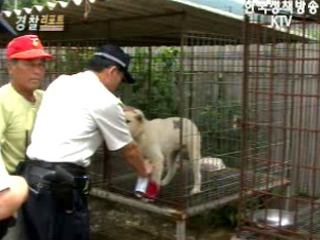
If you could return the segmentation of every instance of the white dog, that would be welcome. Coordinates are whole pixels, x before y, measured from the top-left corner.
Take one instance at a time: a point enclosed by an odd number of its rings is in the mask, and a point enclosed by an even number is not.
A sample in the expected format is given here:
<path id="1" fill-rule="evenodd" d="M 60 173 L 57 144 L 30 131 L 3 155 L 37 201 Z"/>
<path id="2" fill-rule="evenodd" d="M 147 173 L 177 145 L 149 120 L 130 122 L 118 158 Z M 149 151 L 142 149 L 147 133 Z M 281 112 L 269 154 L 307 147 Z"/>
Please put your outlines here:
<path id="1" fill-rule="evenodd" d="M 141 110 L 135 109 L 133 110 L 125 111 L 125 116 L 131 133 L 140 150 L 145 157 L 150 160 L 154 167 L 154 169 L 151 177 L 157 184 L 166 185 L 171 181 L 177 169 L 177 165 L 174 161 L 178 153 L 182 150 L 181 146 L 187 150 L 187 154 L 193 165 L 194 181 L 194 185 L 191 191 L 191 194 L 199 193 L 201 190 L 201 172 L 199 159 L 201 159 L 201 136 L 195 124 L 188 119 L 184 118 L 174 117 L 162 119 L 147 120 Z M 166 177 L 162 179 L 165 162 L 168 168 Z"/>

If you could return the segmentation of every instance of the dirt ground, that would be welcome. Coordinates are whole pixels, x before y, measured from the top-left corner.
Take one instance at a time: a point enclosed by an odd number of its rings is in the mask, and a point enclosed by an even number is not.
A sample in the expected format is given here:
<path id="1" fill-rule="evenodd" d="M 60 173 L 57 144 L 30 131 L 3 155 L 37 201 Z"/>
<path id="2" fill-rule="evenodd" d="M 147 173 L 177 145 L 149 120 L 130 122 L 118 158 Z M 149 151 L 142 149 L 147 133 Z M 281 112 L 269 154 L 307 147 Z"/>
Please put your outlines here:
<path id="1" fill-rule="evenodd" d="M 144 211 L 108 201 L 90 197 L 89 205 L 91 216 L 91 239 L 94 240 L 151 240 L 175 240 L 175 222 L 171 219 L 166 218 L 157 214 Z M 201 223 L 201 218 L 198 218 L 198 224 L 194 225 L 188 225 L 187 230 L 187 240 L 229 240 L 234 236 L 233 231 L 235 230 L 225 227 L 215 228 Z"/>

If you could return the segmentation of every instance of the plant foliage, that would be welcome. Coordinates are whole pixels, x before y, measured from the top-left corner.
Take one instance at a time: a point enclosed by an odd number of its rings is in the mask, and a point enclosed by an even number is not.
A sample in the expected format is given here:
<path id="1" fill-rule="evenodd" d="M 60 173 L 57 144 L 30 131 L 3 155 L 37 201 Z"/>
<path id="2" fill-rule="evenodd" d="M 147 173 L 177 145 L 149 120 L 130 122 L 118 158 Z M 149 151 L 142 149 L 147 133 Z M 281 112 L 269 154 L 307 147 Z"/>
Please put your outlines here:
<path id="1" fill-rule="evenodd" d="M 159 48 L 154 51 L 154 53 L 150 52 L 147 48 L 139 48 L 135 49 L 135 53 L 133 55 L 131 71 L 137 80 L 133 86 L 123 86 L 120 92 L 121 96 L 125 101 L 126 104 L 130 105 L 143 110 L 146 115 L 151 118 L 158 117 L 164 117 L 164 115 L 178 115 L 177 98 L 177 91 L 176 87 L 178 67 L 178 60 L 177 62 L 179 52 L 176 48 L 172 47 L 170 48 Z M 131 88 L 129 93 L 123 88 Z"/>

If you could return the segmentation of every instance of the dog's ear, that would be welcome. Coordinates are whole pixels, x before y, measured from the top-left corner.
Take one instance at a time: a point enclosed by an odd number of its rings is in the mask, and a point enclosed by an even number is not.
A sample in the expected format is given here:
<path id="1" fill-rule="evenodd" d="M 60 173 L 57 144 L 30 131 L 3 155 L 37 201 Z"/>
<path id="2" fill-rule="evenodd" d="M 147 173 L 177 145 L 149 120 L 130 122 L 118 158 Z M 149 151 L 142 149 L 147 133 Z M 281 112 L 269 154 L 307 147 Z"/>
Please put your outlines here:
<path id="1" fill-rule="evenodd" d="M 136 117 L 135 115 L 136 120 L 140 123 L 142 123 L 145 119 L 144 113 L 140 110 L 139 109 L 135 109 Z"/>
<path id="2" fill-rule="evenodd" d="M 144 122 L 143 121 L 143 116 L 139 114 L 135 116 L 136 120 L 140 123 Z"/>

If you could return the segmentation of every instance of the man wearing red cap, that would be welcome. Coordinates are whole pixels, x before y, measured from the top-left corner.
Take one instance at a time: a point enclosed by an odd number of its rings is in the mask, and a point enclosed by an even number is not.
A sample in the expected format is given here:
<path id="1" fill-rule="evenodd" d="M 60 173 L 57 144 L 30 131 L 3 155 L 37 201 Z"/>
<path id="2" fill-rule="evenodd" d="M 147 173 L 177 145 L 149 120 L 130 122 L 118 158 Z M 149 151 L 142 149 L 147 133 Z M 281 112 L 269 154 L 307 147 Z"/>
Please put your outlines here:
<path id="1" fill-rule="evenodd" d="M 10 78 L 9 83 L 0 88 L 0 137 L 4 142 L 1 146 L 1 156 L 9 173 L 14 173 L 19 162 L 24 159 L 27 139 L 27 132 L 30 133 L 33 127 L 35 116 L 42 98 L 43 91 L 38 89 L 44 77 L 45 71 L 45 60 L 54 58 L 44 50 L 39 38 L 35 35 L 25 35 L 14 39 L 7 45 L 6 52 L 6 57 L 8 61 L 8 70 Z"/>
<path id="2" fill-rule="evenodd" d="M 33 128 L 34 120 L 42 98 L 43 91 L 38 89 L 44 77 L 45 71 L 45 60 L 54 58 L 45 51 L 39 39 L 36 35 L 26 35 L 15 38 L 7 45 L 6 52 L 6 56 L 8 63 L 8 70 L 10 82 L 0 88 L 0 154 L 0 164 L 4 164 L 9 174 L 14 174 L 19 163 L 25 159 L 26 144 L 29 142 L 28 137 Z M 20 221 L 22 217 L 18 217 L 18 222 L 16 227 L 10 229 L 4 239 L 25 239 Z M 21 199 L 25 199 L 26 195 L 21 194 Z M 0 176 L 5 176 L 2 173 Z"/>

